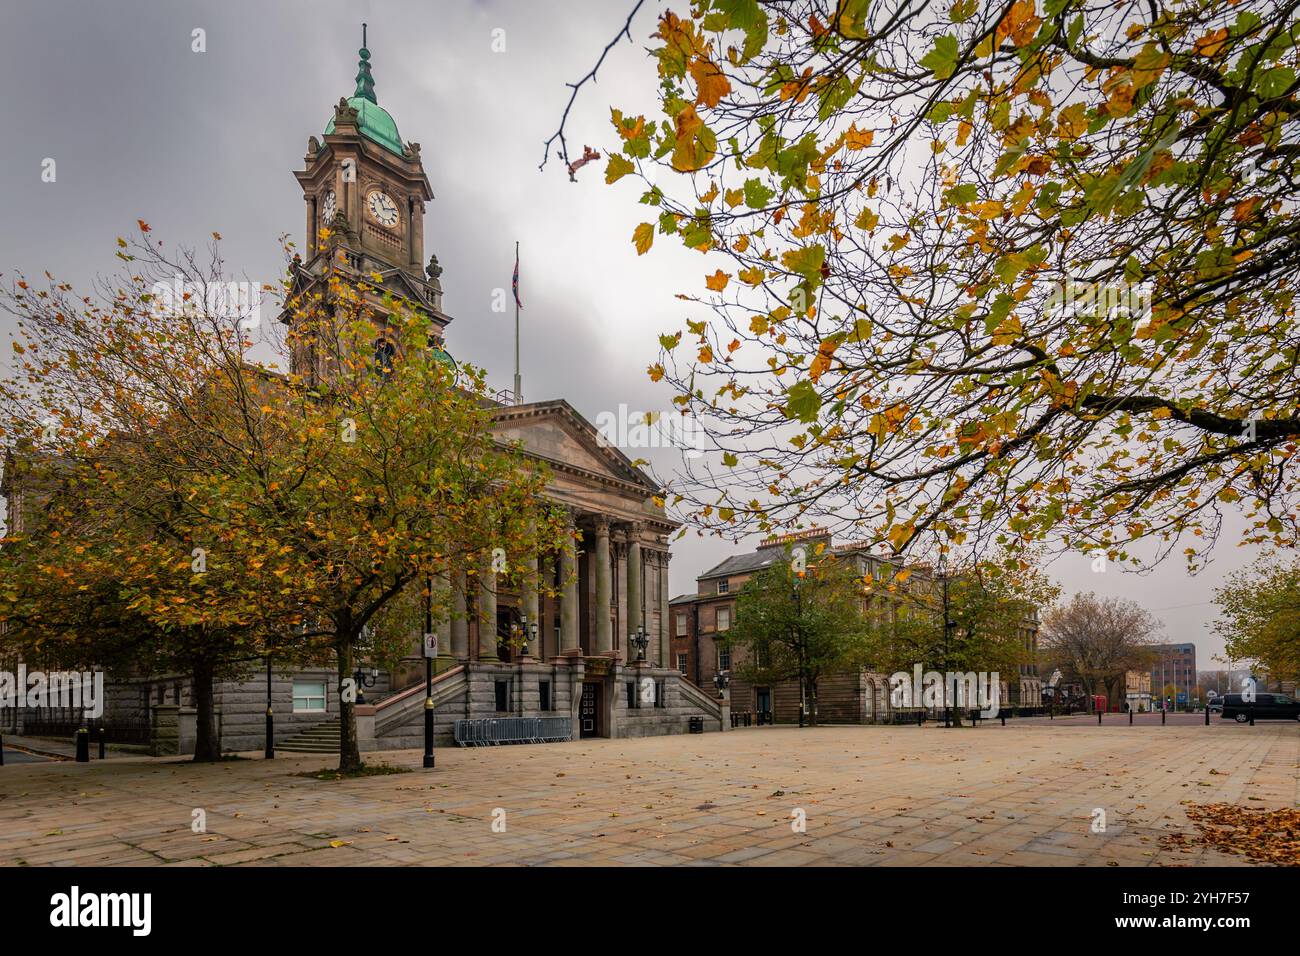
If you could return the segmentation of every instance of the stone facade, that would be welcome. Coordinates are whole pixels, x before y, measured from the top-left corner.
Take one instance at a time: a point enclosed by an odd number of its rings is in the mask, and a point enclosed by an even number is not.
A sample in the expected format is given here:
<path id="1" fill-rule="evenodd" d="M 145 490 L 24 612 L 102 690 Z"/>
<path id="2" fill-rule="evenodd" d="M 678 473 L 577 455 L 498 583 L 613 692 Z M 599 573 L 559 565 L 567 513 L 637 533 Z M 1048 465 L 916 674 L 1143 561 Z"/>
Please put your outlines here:
<path id="1" fill-rule="evenodd" d="M 559 555 L 525 559 L 537 583 L 515 589 L 499 586 L 490 567 L 456 567 L 433 585 L 450 591 L 451 617 L 440 624 L 432 699 L 438 743 L 451 743 L 454 720 L 475 717 L 573 715 L 575 737 L 590 723 L 589 732 L 604 737 L 686 732 L 692 716 L 703 718 L 706 729 L 720 730 L 725 704 L 685 683 L 669 665 L 668 602 L 669 536 L 679 527 L 654 500 L 662 490 L 563 399 L 523 404 L 517 387 L 494 402 L 495 435 L 547 467 L 553 477 L 546 496 L 567 512 L 575 538 Z M 295 173 L 307 205 L 306 255 L 294 265 L 295 293 L 326 292 L 335 277 L 359 287 L 383 332 L 383 295 L 397 296 L 432 317 L 439 351 L 452 317 L 443 311 L 442 270 L 434 256 L 424 269 L 423 213 L 433 196 L 417 144 L 400 145 L 393 119 L 377 105 L 372 86 L 361 84 L 352 98 L 340 103 L 322 137 L 310 139 L 303 169 Z M 371 702 L 357 707 L 359 743 L 364 750 L 421 745 L 425 704 L 423 635 L 412 633 L 408 653 L 368 691 Z M 337 675 L 328 669 L 272 670 L 271 697 L 277 743 L 339 714 Z M 254 676 L 217 686 L 224 745 L 229 749 L 257 749 L 265 742 L 266 678 Z M 303 346 L 293 357 L 294 371 L 307 377 L 327 378 L 331 371 Z M 659 703 L 627 707 L 626 684 L 650 679 Z M 295 705 L 295 689 L 322 684 L 324 693 L 307 708 Z M 583 688 L 601 703 L 593 720 L 580 713 Z M 631 638 L 643 629 L 647 642 L 642 662 Z M 363 73 L 369 77 L 368 52 L 363 55 Z M 396 212 L 374 215 L 391 203 Z M 328 226 L 328 241 L 317 239 Z"/>
<path id="2" fill-rule="evenodd" d="M 798 723 L 800 710 L 800 690 L 795 679 L 759 687 L 734 675 L 742 650 L 727 647 L 725 636 L 736 616 L 736 596 L 751 577 L 776 561 L 785 561 L 787 546 L 803 544 L 811 553 L 820 545 L 840 559 L 854 562 L 860 572 L 879 580 L 901 566 L 897 561 L 871 554 L 857 544 L 835 546 L 829 533 L 816 530 L 766 539 L 755 551 L 730 557 L 697 577 L 697 593 L 677 596 L 670 603 L 670 658 L 672 665 L 697 686 L 712 690 L 720 672 L 728 675 L 732 711 L 779 723 Z M 859 723 L 890 722 L 893 718 L 888 674 L 867 669 L 858 672 L 824 675 L 818 682 L 816 707 L 818 723 Z M 1001 699 L 1019 707 L 1040 707 L 1042 683 L 1035 664 L 1021 664 L 1014 679 L 1001 681 Z M 884 592 L 864 599 L 861 613 L 882 620 L 895 613 L 897 599 Z M 1037 650 L 1037 619 L 1024 621 L 1022 638 L 1031 654 Z M 925 580 L 926 571 L 919 569 L 913 580 Z"/>

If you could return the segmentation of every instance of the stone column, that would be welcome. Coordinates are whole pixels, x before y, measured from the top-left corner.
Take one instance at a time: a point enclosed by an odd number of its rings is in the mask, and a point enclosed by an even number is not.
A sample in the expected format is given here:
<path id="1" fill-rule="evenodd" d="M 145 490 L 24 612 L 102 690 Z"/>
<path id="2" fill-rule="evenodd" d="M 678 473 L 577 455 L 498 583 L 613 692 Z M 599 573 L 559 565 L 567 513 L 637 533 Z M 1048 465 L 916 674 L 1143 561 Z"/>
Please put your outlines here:
<path id="1" fill-rule="evenodd" d="M 580 646 L 579 627 L 579 619 L 576 542 L 572 536 L 573 527 L 571 514 L 567 525 L 569 534 L 563 545 L 560 556 L 560 578 L 562 586 L 560 651 Z"/>
<path id="2" fill-rule="evenodd" d="M 528 631 L 525 655 L 536 658 L 539 654 L 539 645 L 542 624 L 539 611 L 538 580 L 539 564 L 537 555 L 533 552 L 525 562 L 525 571 L 521 585 L 520 604 L 522 614 L 526 616 Z M 536 640 L 530 636 L 535 625 L 538 635 Z"/>
<path id="3" fill-rule="evenodd" d="M 480 565 L 478 587 L 478 660 L 483 661 L 499 661 L 497 645 L 497 577 L 492 568 L 491 554 L 488 554 Z"/>
<path id="4" fill-rule="evenodd" d="M 454 655 L 451 636 L 452 626 L 450 618 L 445 618 L 436 625 L 439 651 L 435 663 L 435 671 L 441 672 L 454 664 Z M 450 589 L 449 576 L 445 572 L 434 576 L 434 586 L 437 592 L 447 593 Z M 455 597 L 453 591 L 450 596 L 449 608 Z"/>
<path id="5" fill-rule="evenodd" d="M 464 572 L 459 569 L 452 572 L 451 579 L 452 592 L 451 599 L 452 616 L 450 624 L 451 655 L 458 660 L 463 661 L 469 658 L 468 635 L 469 624 L 466 597 L 466 577 Z"/>
<path id="6" fill-rule="evenodd" d="M 630 635 L 634 634 L 643 622 L 642 613 L 642 582 L 641 549 L 639 538 L 640 527 L 634 524 L 628 531 L 627 562 L 627 630 L 629 638 L 626 648 L 626 661 L 636 660 L 637 652 L 630 642 Z"/>
<path id="7" fill-rule="evenodd" d="M 606 516 L 602 515 L 597 518 L 595 535 L 596 539 L 594 557 L 596 581 L 595 611 L 596 621 L 596 654 L 606 653 L 613 650 L 612 625 L 610 614 L 612 601 L 609 524 Z"/>
<path id="8" fill-rule="evenodd" d="M 671 653 L 671 636 L 669 617 L 670 610 L 669 605 L 670 596 L 669 591 L 669 568 L 670 554 L 667 550 L 659 553 L 659 599 L 660 618 L 659 641 L 659 655 L 658 662 L 660 667 L 669 667 L 674 666 L 674 662 L 670 661 Z"/>

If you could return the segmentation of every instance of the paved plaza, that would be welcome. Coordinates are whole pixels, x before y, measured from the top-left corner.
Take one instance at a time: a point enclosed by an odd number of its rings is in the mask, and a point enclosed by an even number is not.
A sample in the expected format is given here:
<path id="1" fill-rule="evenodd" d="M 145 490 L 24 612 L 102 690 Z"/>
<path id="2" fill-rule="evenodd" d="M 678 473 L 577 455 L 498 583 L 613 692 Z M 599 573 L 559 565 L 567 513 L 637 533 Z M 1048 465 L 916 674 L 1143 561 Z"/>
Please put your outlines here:
<path id="1" fill-rule="evenodd" d="M 296 774 L 335 765 L 336 757 L 305 755 L 194 765 L 173 759 L 125 758 L 82 765 L 67 762 L 7 764 L 0 771 L 0 865 L 720 865 L 1009 865 L 1176 866 L 1247 863 L 1246 858 L 1206 848 L 1167 846 L 1169 833 L 1196 833 L 1183 808 L 1188 804 L 1229 803 L 1272 809 L 1300 806 L 1300 728 L 1294 723 L 1129 725 L 1074 718 L 974 728 L 843 726 L 815 728 L 766 727 L 703 735 L 439 751 L 435 771 L 422 771 L 418 750 L 367 755 L 370 761 L 411 768 L 414 772 L 323 782 Z M 1098 810 L 1105 812 L 1105 832 L 1093 832 Z M 201 810 L 206 832 L 192 832 Z M 791 828 L 802 817 L 806 832 Z"/>

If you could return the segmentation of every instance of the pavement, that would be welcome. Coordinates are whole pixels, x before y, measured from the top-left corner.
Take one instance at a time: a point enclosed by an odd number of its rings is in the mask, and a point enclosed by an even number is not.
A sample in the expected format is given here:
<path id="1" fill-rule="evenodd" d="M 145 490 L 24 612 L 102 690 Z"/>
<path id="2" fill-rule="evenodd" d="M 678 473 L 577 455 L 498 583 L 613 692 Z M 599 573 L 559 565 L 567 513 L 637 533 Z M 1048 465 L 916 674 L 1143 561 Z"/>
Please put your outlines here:
<path id="1" fill-rule="evenodd" d="M 206 866 L 211 865 L 756 865 L 1163 866 L 1246 865 L 1246 858 L 1209 848 L 1166 846 L 1165 834 L 1196 833 L 1183 808 L 1190 803 L 1236 803 L 1259 809 L 1300 806 L 1300 727 L 1296 723 L 1128 725 L 1126 717 L 1097 728 L 1095 720 L 989 722 L 975 728 L 855 726 L 767 727 L 698 735 L 438 751 L 436 769 L 423 771 L 420 751 L 392 751 L 365 757 L 413 772 L 325 782 L 297 774 L 335 765 L 336 757 L 303 754 L 199 764 L 177 759 L 130 757 L 91 763 L 19 764 L 0 768 L 0 865 Z"/>

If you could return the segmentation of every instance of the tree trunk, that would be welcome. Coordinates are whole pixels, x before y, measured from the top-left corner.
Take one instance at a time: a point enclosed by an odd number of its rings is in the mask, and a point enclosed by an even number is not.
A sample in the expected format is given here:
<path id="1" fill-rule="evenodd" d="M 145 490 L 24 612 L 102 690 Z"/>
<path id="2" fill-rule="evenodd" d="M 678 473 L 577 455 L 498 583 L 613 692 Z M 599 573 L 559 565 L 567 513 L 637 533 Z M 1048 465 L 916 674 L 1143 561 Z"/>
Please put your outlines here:
<path id="1" fill-rule="evenodd" d="M 340 639 L 336 646 L 336 653 L 338 666 L 340 708 L 340 750 L 339 771 L 344 772 L 352 772 L 360 769 L 362 764 L 358 748 L 355 707 L 356 687 L 352 688 L 351 692 L 344 692 L 349 682 L 353 680 L 353 637 Z"/>
<path id="2" fill-rule="evenodd" d="M 214 670 L 212 661 L 206 658 L 201 658 L 193 662 L 191 675 L 196 716 L 196 737 L 194 762 L 208 762 L 219 761 L 221 757 L 220 747 L 216 732 L 214 709 L 213 676 Z"/>

